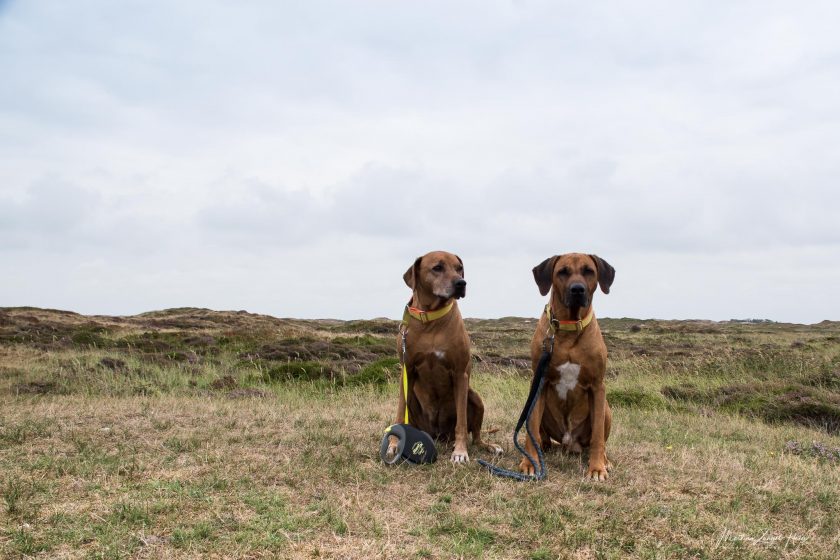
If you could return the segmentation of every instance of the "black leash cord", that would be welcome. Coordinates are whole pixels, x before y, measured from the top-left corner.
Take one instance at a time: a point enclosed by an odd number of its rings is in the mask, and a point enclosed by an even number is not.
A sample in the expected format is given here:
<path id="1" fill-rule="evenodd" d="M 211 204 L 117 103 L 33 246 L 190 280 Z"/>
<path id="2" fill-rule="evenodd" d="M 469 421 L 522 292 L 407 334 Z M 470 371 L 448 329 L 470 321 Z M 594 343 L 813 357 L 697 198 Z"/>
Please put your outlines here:
<path id="1" fill-rule="evenodd" d="M 492 474 L 520 481 L 539 481 L 544 479 L 546 475 L 543 452 L 530 429 L 528 423 L 537 399 L 544 385 L 544 375 L 551 358 L 551 350 L 544 350 L 539 362 L 529 390 L 529 394 L 516 426 L 513 436 L 513 443 L 517 450 L 530 461 L 535 471 L 535 475 L 528 475 L 502 468 L 479 459 L 478 463 L 489 470 Z M 518 435 L 524 423 L 526 432 L 532 444 L 536 448 L 538 457 L 536 461 L 518 442 Z"/>

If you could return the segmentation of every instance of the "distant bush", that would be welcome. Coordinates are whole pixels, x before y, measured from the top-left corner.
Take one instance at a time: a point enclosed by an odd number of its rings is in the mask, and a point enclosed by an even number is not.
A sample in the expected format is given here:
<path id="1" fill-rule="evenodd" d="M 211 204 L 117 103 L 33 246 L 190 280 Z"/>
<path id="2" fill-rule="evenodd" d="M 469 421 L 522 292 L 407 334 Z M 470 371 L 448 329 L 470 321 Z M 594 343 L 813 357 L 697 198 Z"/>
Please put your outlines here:
<path id="1" fill-rule="evenodd" d="M 770 423 L 786 421 L 824 429 L 830 433 L 840 433 L 840 398 L 831 392 L 796 383 L 784 382 L 763 382 L 761 383 L 742 383 L 716 387 L 701 390 L 692 385 L 667 386 L 662 388 L 662 394 L 671 399 L 707 405 L 721 410 L 756 417 Z"/>
<path id="2" fill-rule="evenodd" d="M 331 376 L 332 372 L 331 368 L 319 362 L 303 361 L 280 363 L 272 367 L 264 372 L 263 377 L 265 382 L 278 382 L 300 380 L 314 380 Z"/>
<path id="3" fill-rule="evenodd" d="M 399 359 L 395 357 L 386 357 L 367 365 L 356 374 L 346 378 L 345 385 L 379 384 L 385 384 L 399 374 Z"/>
<path id="4" fill-rule="evenodd" d="M 101 335 L 106 329 L 93 327 L 95 328 L 83 328 L 75 332 L 71 336 L 71 341 L 78 346 L 92 346 L 100 348 L 104 348 L 110 346 L 112 343 Z"/>
<path id="5" fill-rule="evenodd" d="M 642 390 L 636 389 L 617 389 L 613 390 L 609 390 L 607 395 L 608 401 L 611 405 L 622 407 L 635 408 L 645 410 L 653 410 L 665 408 L 667 404 L 659 395 Z"/>

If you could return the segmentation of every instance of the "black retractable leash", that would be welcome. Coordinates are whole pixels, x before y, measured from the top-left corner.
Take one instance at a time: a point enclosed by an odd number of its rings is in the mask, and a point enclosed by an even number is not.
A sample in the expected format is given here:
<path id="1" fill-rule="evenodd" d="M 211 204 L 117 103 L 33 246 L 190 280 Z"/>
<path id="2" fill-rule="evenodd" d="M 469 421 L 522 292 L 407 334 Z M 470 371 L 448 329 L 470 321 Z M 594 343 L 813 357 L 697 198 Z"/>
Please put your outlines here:
<path id="1" fill-rule="evenodd" d="M 541 446 L 537 443 L 528 423 L 538 396 L 542 390 L 545 382 L 544 375 L 551 358 L 554 340 L 553 329 L 543 343 L 543 352 L 538 363 L 530 388 L 529 394 L 514 431 L 513 442 L 517 450 L 530 461 L 535 471 L 535 475 L 528 475 L 502 468 L 479 459 L 478 463 L 489 470 L 492 474 L 520 481 L 539 481 L 544 479 L 547 473 Z M 525 425 L 527 434 L 532 444 L 537 451 L 537 458 L 532 457 L 518 442 L 519 433 L 523 425 Z"/>
<path id="2" fill-rule="evenodd" d="M 399 464 L 405 461 L 415 464 L 432 463 L 437 460 L 437 450 L 433 441 L 429 434 L 408 424 L 394 424 L 387 428 L 380 447 L 380 457 L 385 464 L 390 466 Z M 388 457 L 387 452 L 390 442 L 390 436 L 394 436 L 398 439 L 397 452 L 392 457 Z"/>
<path id="3" fill-rule="evenodd" d="M 404 422 L 400 424 L 393 424 L 386 429 L 380 447 L 380 457 L 385 464 L 391 466 L 406 462 L 415 464 L 434 463 L 437 458 L 437 450 L 433 440 L 429 434 L 409 424 L 409 417 L 408 404 L 409 400 L 408 389 L 408 377 L 406 359 L 406 349 L 407 325 L 410 308 L 406 305 L 406 312 L 399 331 L 401 335 L 401 354 L 400 358 L 402 375 L 402 387 L 405 404 L 404 417 Z M 387 453 L 392 435 L 398 439 L 397 452 L 390 458 Z M 449 312 L 451 305 L 436 313 L 426 314 L 432 318 L 421 319 L 425 321 L 432 320 Z"/>

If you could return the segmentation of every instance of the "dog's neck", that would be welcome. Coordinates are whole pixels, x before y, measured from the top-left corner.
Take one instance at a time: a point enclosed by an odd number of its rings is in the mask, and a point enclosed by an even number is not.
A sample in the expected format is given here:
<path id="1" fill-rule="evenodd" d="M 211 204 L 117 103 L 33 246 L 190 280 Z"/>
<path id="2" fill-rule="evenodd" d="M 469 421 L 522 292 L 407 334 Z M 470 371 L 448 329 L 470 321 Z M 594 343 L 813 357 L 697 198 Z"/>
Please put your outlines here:
<path id="1" fill-rule="evenodd" d="M 453 297 L 448 299 L 442 298 L 433 294 L 422 294 L 415 290 L 412 297 L 410 305 L 426 311 L 434 311 L 444 307 L 453 301 Z"/>

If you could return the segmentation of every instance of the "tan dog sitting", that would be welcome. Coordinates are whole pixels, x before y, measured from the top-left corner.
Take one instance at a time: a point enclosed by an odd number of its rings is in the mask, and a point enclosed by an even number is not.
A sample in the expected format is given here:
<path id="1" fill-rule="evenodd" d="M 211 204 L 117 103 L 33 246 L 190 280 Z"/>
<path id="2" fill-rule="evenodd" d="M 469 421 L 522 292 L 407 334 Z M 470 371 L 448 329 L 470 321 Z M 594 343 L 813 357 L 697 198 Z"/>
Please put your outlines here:
<path id="1" fill-rule="evenodd" d="M 606 480 L 611 467 L 604 448 L 611 428 L 611 411 L 606 398 L 605 378 L 607 351 L 592 305 L 592 298 L 599 284 L 603 293 L 608 293 L 616 272 L 607 262 L 595 255 L 573 253 L 548 258 L 533 269 L 534 278 L 543 296 L 551 292 L 550 301 L 540 319 L 531 344 L 532 363 L 535 369 L 542 352 L 544 339 L 553 331 L 555 337 L 551 359 L 545 374 L 545 386 L 538 398 L 529 421 L 530 430 L 545 450 L 550 447 L 552 438 L 561 443 L 567 451 L 579 453 L 586 447 L 590 447 L 587 477 L 596 480 Z M 520 470 L 527 474 L 534 474 L 533 465 L 524 457 L 520 464 Z M 526 437 L 526 450 L 535 457 L 537 451 Z"/>
<path id="2" fill-rule="evenodd" d="M 413 293 L 407 309 L 398 343 L 398 350 L 407 370 L 408 423 L 426 432 L 434 439 L 454 440 L 454 450 L 450 459 L 455 463 L 469 462 L 467 433 L 471 433 L 474 445 L 484 445 L 481 439 L 484 406 L 478 394 L 469 387 L 471 366 L 470 343 L 456 300 L 465 296 L 466 285 L 462 260 L 456 255 L 439 251 L 420 256 L 402 277 Z M 401 381 L 396 423 L 404 423 L 406 402 Z M 397 439 L 392 437 L 387 454 L 392 457 L 397 451 Z M 495 452 L 501 451 L 495 446 L 485 446 Z M 403 329 L 405 333 L 405 353 L 403 354 Z"/>

